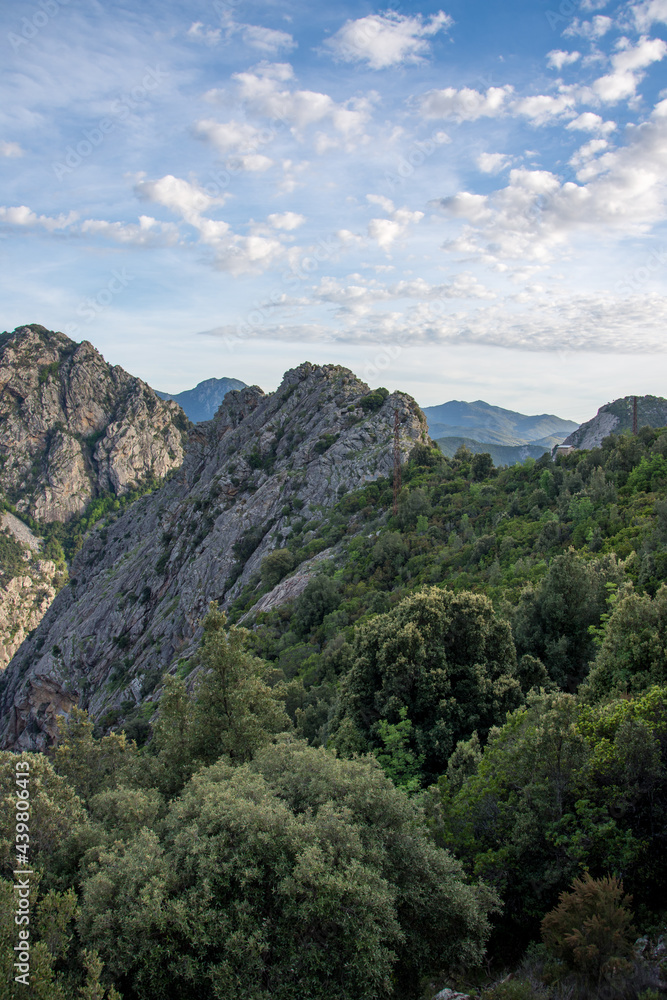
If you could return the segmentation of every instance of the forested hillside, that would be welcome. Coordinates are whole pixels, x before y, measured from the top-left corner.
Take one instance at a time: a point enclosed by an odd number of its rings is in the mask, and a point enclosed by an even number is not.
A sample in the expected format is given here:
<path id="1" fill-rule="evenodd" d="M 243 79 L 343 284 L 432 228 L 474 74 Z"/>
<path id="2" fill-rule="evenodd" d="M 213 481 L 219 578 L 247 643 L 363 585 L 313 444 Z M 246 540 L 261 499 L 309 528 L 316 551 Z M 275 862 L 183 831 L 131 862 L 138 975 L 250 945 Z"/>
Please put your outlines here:
<path id="1" fill-rule="evenodd" d="M 25 754 L 34 775 L 35 868 L 39 873 L 37 996 L 159 1000 L 168 995 L 266 1000 L 419 1000 L 449 986 L 486 1000 L 558 1000 L 575 997 L 657 999 L 664 988 L 667 845 L 667 430 L 643 428 L 638 435 L 609 436 L 599 448 L 496 470 L 488 457 L 460 450 L 451 460 L 431 446 L 416 444 L 404 469 L 395 515 L 391 477 L 371 483 L 306 519 L 294 508 L 226 615 L 212 604 L 197 652 L 179 659 L 165 681 L 157 714 L 146 704 L 97 729 L 75 708 L 61 725 L 60 743 L 49 755 Z M 297 599 L 288 601 L 290 575 L 317 553 L 324 553 Z M 13 829 L 4 818 L 3 877 L 11 880 Z M 2 795 L 13 794 L 14 755 L 3 754 Z M 6 943 L 14 932 L 8 916 L 1 932 Z"/>

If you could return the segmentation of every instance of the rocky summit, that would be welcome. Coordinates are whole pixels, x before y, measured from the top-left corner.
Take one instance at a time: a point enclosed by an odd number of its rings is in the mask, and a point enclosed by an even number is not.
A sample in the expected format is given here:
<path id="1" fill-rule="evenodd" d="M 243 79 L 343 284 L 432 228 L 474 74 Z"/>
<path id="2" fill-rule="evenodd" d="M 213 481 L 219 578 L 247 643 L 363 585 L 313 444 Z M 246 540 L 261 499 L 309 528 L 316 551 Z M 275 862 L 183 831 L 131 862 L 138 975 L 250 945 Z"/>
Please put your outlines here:
<path id="1" fill-rule="evenodd" d="M 631 432 L 633 427 L 635 398 L 637 405 L 637 428 L 648 426 L 655 428 L 667 425 L 667 399 L 650 395 L 642 396 L 627 396 L 601 406 L 595 417 L 579 426 L 562 442 L 563 446 L 570 446 L 580 449 L 588 449 L 600 446 L 605 437 L 613 433 Z"/>
<path id="2" fill-rule="evenodd" d="M 183 443 L 189 422 L 175 402 L 161 400 L 147 384 L 117 366 L 111 366 L 89 342 L 75 343 L 61 333 L 52 332 L 39 325 L 28 325 L 0 335 L 0 489 L 19 511 L 42 521 L 66 521 L 83 510 L 91 499 L 107 491 L 119 495 L 148 479 L 160 479 L 183 462 Z"/>
<path id="3" fill-rule="evenodd" d="M 201 633 L 200 621 L 211 599 L 227 608 L 259 568 L 264 557 L 291 533 L 296 519 L 308 522 L 333 505 L 342 494 L 393 470 L 394 419 L 397 410 L 402 461 L 418 441 L 428 441 L 425 417 L 412 398 L 402 393 L 373 392 L 346 368 L 305 364 L 287 373 L 277 392 L 267 395 L 256 386 L 229 392 L 213 420 L 192 428 L 182 469 L 159 489 L 139 499 L 111 522 L 91 532 L 71 568 L 70 584 L 59 593 L 35 632 L 22 646 L 1 678 L 0 720 L 3 747 L 45 749 L 56 735 L 56 716 L 78 703 L 97 720 L 154 697 L 162 676 L 192 655 Z"/>

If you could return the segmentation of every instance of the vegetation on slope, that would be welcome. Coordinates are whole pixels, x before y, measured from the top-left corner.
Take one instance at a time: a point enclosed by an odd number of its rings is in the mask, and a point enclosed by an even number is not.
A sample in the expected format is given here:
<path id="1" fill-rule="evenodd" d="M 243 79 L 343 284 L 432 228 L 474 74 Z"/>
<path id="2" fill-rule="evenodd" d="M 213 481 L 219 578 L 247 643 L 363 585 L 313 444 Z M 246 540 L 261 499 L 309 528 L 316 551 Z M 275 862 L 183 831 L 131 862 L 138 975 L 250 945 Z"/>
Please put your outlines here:
<path id="1" fill-rule="evenodd" d="M 73 712 L 51 761 L 29 755 L 40 781 L 33 805 L 38 830 L 33 863 L 40 876 L 37 913 L 51 913 L 61 936 L 51 937 L 43 918 L 37 929 L 41 976 L 54 996 L 118 989 L 127 1000 L 157 1000 L 175 989 L 183 997 L 369 1000 L 427 997 L 442 985 L 463 985 L 484 1000 L 557 1000 L 572 996 L 657 1000 L 667 885 L 667 687 L 665 644 L 667 623 L 667 431 L 643 429 L 638 436 L 609 437 L 599 449 L 496 471 L 488 456 L 459 451 L 453 459 L 419 445 L 404 470 L 397 514 L 392 514 L 392 483 L 381 480 L 341 499 L 333 513 L 305 524 L 298 510 L 230 614 L 236 620 L 307 557 L 328 548 L 331 555 L 295 602 L 250 618 L 252 632 L 230 624 L 214 606 L 206 618 L 200 651 L 167 681 L 154 724 L 139 712 L 124 725 L 144 746 L 119 733 L 96 734 L 83 713 Z M 11 879 L 13 829 L 3 819 L 3 878 Z M 12 796 L 14 755 L 4 754 L 0 776 L 3 796 Z M 519 963 L 513 981 L 498 982 L 507 963 Z"/>

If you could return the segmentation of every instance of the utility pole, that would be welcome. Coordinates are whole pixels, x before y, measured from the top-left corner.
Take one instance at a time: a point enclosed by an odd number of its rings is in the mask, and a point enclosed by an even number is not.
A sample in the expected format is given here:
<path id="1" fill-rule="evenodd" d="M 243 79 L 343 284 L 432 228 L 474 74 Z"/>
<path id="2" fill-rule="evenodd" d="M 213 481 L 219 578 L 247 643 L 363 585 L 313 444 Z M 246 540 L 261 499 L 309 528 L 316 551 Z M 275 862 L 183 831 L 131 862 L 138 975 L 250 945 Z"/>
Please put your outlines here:
<path id="1" fill-rule="evenodd" d="M 633 435 L 637 435 L 638 429 L 637 404 L 637 397 L 636 394 L 633 398 Z"/>
<path id="2" fill-rule="evenodd" d="M 399 412 L 397 407 L 394 413 L 394 444 L 393 455 L 394 459 L 393 482 L 393 515 L 396 516 L 398 507 L 398 497 L 401 486 L 401 459 L 399 429 Z"/>

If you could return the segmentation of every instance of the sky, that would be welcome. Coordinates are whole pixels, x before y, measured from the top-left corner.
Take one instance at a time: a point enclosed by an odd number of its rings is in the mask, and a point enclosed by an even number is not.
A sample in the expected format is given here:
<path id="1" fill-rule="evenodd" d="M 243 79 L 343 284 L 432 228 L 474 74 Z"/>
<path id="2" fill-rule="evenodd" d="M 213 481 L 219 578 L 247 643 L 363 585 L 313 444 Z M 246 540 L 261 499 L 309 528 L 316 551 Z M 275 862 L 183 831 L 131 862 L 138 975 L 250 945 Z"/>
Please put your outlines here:
<path id="1" fill-rule="evenodd" d="M 296 0 L 133 0 L 14 0 L 0 10 L 0 324 L 6 331 L 33 321 L 94 344 L 107 358 L 162 390 L 178 392 L 212 376 L 238 378 L 272 391 L 286 370 L 304 361 L 345 364 L 371 385 L 406 390 L 424 406 L 455 399 L 480 400 L 528 413 L 549 412 L 583 422 L 606 402 L 629 393 L 667 395 L 667 0 L 613 3 L 602 0 L 454 0 L 445 4 L 408 2 L 389 7 L 339 2 L 317 5 Z"/>

